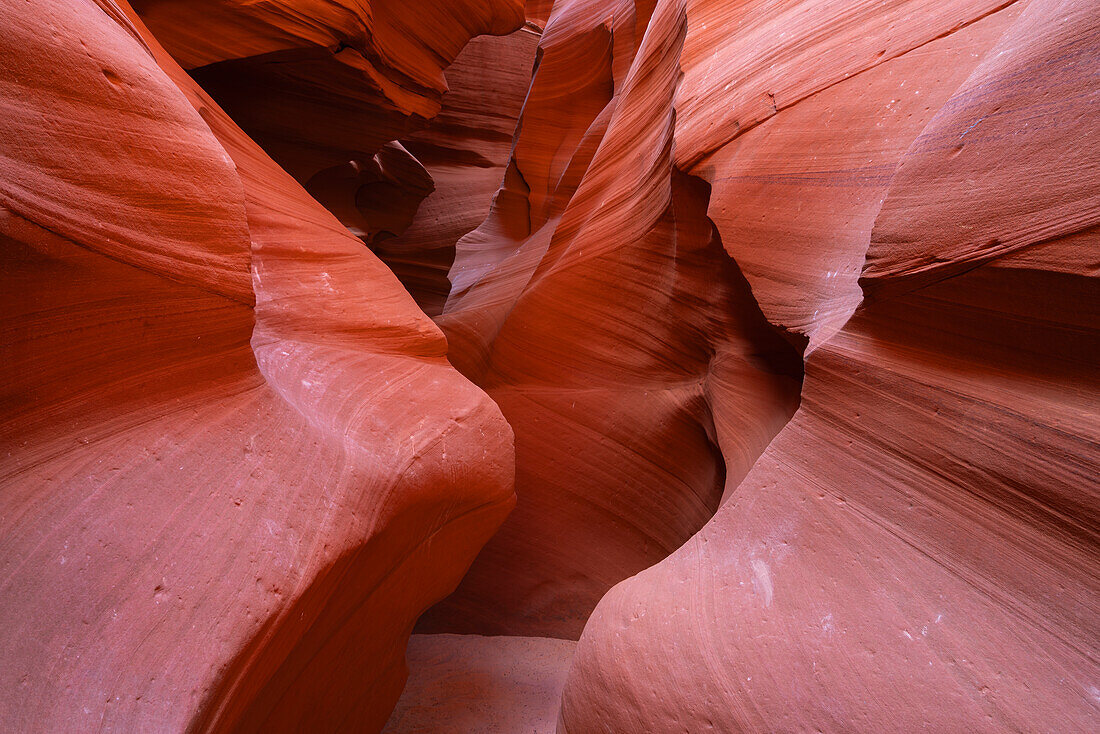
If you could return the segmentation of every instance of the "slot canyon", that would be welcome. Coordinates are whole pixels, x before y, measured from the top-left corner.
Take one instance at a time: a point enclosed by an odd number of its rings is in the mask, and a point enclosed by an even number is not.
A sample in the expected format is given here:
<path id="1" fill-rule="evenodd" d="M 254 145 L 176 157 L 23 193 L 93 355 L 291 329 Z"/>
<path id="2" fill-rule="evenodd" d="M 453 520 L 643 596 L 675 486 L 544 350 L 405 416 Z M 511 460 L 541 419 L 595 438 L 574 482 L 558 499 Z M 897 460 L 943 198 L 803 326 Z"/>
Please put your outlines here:
<path id="1" fill-rule="evenodd" d="M 1072 0 L 0 0 L 0 732 L 359 732 L 395 734 L 999 733 L 1100 732 L 1100 1 Z"/>

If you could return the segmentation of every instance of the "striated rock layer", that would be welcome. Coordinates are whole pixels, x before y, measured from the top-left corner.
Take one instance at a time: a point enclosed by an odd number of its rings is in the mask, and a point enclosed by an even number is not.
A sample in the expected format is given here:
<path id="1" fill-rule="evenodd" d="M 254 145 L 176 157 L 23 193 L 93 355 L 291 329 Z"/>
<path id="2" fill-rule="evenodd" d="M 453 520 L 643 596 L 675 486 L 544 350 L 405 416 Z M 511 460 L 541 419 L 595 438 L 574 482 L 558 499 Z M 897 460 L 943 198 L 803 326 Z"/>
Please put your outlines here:
<path id="1" fill-rule="evenodd" d="M 471 38 L 482 33 L 507 34 L 519 28 L 525 19 L 522 0 L 422 0 L 414 5 L 403 0 L 269 0 L 265 2 L 240 2 L 236 0 L 139 0 L 135 7 L 165 47 L 283 167 L 303 183 L 319 171 L 375 152 L 380 145 L 421 127 L 440 111 L 442 94 L 447 87 L 443 72 Z"/>
<path id="2" fill-rule="evenodd" d="M 446 279 L 455 240 L 481 222 L 500 179 L 518 109 L 527 87 L 534 49 L 532 28 L 525 28 L 522 0 L 278 0 L 256 4 L 227 0 L 140 0 L 135 7 L 160 41 L 232 118 L 355 234 L 365 239 L 430 313 L 438 313 L 449 289 Z M 405 232 L 422 202 L 426 206 L 417 226 L 401 241 L 391 241 Z M 405 139 L 408 151 L 390 141 Z"/>
<path id="3" fill-rule="evenodd" d="M 456 243 L 483 222 L 503 177 L 511 151 L 512 137 L 530 82 L 540 31 L 531 23 L 505 37 L 483 36 L 471 40 L 446 71 L 448 87 L 440 111 L 424 130 L 405 137 L 403 144 L 429 172 L 434 184 L 433 192 L 420 202 L 412 222 L 393 237 L 376 243 L 372 248 L 394 272 L 428 315 L 436 316 L 442 311 L 451 287 L 448 274 L 455 257 Z M 392 197 L 378 197 L 376 205 L 388 210 Z"/>
<path id="4" fill-rule="evenodd" d="M 1100 728 L 1100 418 L 1097 380 L 1100 253 L 1100 7 L 1084 0 L 431 0 L 134 0 L 0 0 L 0 96 L 9 133 L 0 139 L 0 572 L 0 722 L 16 731 L 536 731 L 541 732 L 1094 731 Z"/>
<path id="5" fill-rule="evenodd" d="M 124 3 L 3 3 L 0 82 L 8 131 L 0 142 L 4 354 L 0 534 L 0 718 L 12 731 L 378 730 L 404 684 L 404 643 L 419 612 L 450 590 L 513 504 L 512 434 L 494 404 L 447 364 L 443 337 L 383 265 L 255 144 L 171 61 Z"/>
<path id="6" fill-rule="evenodd" d="M 727 144 L 689 111 L 701 100 L 689 65 L 676 109 L 697 124 L 683 127 L 679 160 L 715 183 L 710 209 L 728 251 L 739 260 L 768 319 L 811 339 L 800 409 L 711 522 L 670 558 L 618 586 L 601 600 L 580 641 L 564 696 L 559 731 L 1092 731 L 1100 720 L 1097 692 L 1100 579 L 1097 388 L 1097 133 L 1095 71 L 1100 14 L 1090 4 L 1039 0 L 986 14 L 980 5 L 935 4 L 899 23 L 888 7 L 868 12 L 862 32 L 893 22 L 882 55 L 868 55 L 836 83 L 837 64 L 822 64 L 820 78 L 779 81 L 771 114 L 732 89 L 724 114 L 761 118 Z M 765 48 L 734 35 L 708 63 L 741 73 L 740 56 L 766 59 L 789 44 L 826 59 L 861 49 L 817 34 L 832 22 L 830 3 L 805 3 L 804 26 L 772 18 L 781 40 Z M 696 45 L 689 27 L 684 63 L 721 11 L 700 13 Z M 912 50 L 892 46 L 906 34 Z"/>
<path id="7" fill-rule="evenodd" d="M 727 486 L 734 486 L 796 407 L 801 367 L 797 352 L 768 325 L 706 216 L 707 186 L 672 166 L 677 61 L 685 29 L 683 16 L 663 11 L 649 20 L 630 5 L 587 2 L 558 6 L 542 38 L 538 68 L 525 104 L 504 184 L 485 223 L 459 242 L 452 277 L 454 288 L 439 322 L 451 340 L 450 359 L 494 398 L 516 433 L 518 506 L 485 549 L 454 596 L 422 620 L 421 630 L 577 637 L 596 602 L 614 583 L 661 560 L 700 528 L 715 511 Z"/>

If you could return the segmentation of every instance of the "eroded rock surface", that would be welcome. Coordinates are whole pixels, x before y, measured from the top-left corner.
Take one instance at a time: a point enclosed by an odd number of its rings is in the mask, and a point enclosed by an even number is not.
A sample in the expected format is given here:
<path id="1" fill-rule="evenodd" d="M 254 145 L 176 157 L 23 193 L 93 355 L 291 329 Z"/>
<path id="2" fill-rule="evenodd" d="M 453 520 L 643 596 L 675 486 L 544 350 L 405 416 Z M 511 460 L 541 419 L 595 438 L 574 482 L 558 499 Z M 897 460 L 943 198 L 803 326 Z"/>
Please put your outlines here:
<path id="1" fill-rule="evenodd" d="M 0 720 L 17 731 L 256 730 L 631 732 L 738 731 L 1096 731 L 1100 724 L 1100 414 L 1097 379 L 1100 253 L 1100 9 L 1085 0 L 530 0 L 271 0 L 9 1 L 0 1 L 0 91 L 8 133 L 0 139 L 0 289 L 3 366 L 0 376 Z"/>
<path id="2" fill-rule="evenodd" d="M 384 730 L 384 734 L 428 734 L 447 731 L 480 732 L 484 734 L 554 734 L 558 716 L 558 704 L 576 642 L 568 640 L 511 636 L 488 637 L 477 635 L 412 635 L 407 652 L 410 675 L 405 691 Z"/>
<path id="3" fill-rule="evenodd" d="M 414 221 L 394 238 L 377 243 L 372 249 L 393 270 L 428 315 L 437 316 L 443 309 L 451 287 L 448 275 L 455 258 L 456 243 L 483 222 L 503 177 L 511 152 L 512 138 L 530 83 L 541 29 L 531 22 L 508 36 L 481 36 L 470 41 L 446 72 L 449 89 L 443 98 L 441 110 L 424 129 L 405 138 L 403 144 L 430 173 L 435 190 L 419 204 Z"/>
<path id="4" fill-rule="evenodd" d="M 772 321 L 811 337 L 801 407 L 710 524 L 668 559 L 618 586 L 601 601 L 581 639 L 563 702 L 561 732 L 613 731 L 916 731 L 1090 731 L 1098 722 L 1096 630 L 1100 587 L 1097 523 L 1097 314 L 1095 6 L 1040 0 L 961 20 L 947 4 L 919 20 L 944 24 L 933 40 L 835 83 L 777 111 L 697 165 L 715 184 L 715 221 Z M 828 59 L 832 40 L 822 39 L 817 53 Z"/>
<path id="5" fill-rule="evenodd" d="M 700 528 L 717 508 L 726 485 L 734 487 L 796 407 L 801 367 L 797 352 L 768 325 L 706 216 L 707 185 L 674 169 L 672 157 L 678 58 L 686 27 L 683 15 L 661 5 L 651 20 L 629 4 L 573 3 L 556 10 L 540 44 L 540 62 L 527 98 L 505 182 L 484 225 L 459 242 L 452 278 L 455 288 L 439 321 L 450 339 L 452 361 L 493 396 L 516 433 L 518 507 L 481 554 L 457 593 L 422 620 L 421 630 L 577 637 L 596 602 L 614 583 L 661 560 Z M 567 105 L 563 90 L 577 90 Z"/>
<path id="6" fill-rule="evenodd" d="M 446 363 L 444 339 L 386 268 L 261 150 L 175 65 L 125 5 L 104 3 L 4 3 L 0 74 L 8 132 L 0 143 L 3 225 L 3 424 L 0 638 L 0 718 L 11 731 L 379 729 L 404 685 L 404 643 L 420 611 L 450 590 L 513 504 L 512 434 L 494 404 Z"/>

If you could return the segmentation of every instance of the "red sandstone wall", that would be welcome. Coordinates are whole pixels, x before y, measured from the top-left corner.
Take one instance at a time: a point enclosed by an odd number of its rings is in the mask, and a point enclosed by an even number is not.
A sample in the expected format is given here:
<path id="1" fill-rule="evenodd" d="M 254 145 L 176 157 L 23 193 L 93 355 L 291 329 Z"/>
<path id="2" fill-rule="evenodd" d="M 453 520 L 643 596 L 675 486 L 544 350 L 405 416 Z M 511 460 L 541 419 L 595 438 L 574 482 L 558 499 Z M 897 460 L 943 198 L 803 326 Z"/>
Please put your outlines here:
<path id="1" fill-rule="evenodd" d="M 512 434 L 494 404 L 446 363 L 444 338 L 383 265 L 236 126 L 173 62 L 124 4 L 4 3 L 0 63 L 7 130 L 2 142 L 4 382 L 0 620 L 1 722 L 13 731 L 379 729 L 404 685 L 404 642 L 419 612 L 450 590 L 513 504 Z"/>
<path id="2" fill-rule="evenodd" d="M 1094 731 L 1100 722 L 1100 406 L 1097 399 L 1100 11 L 1086 0 L 756 0 L 356 1 L 0 0 L 0 303 L 0 722 L 14 731 L 381 730 L 404 684 L 406 640 L 415 676 L 386 730 L 590 732 L 773 731 Z"/>

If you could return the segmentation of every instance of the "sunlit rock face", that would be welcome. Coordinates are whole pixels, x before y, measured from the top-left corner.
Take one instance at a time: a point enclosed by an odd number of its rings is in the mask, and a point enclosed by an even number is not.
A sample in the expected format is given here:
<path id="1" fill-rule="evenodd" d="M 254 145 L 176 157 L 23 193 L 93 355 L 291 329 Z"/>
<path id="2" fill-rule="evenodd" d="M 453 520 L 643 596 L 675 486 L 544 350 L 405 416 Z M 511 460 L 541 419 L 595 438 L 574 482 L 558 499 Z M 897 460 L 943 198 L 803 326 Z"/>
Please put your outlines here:
<path id="1" fill-rule="evenodd" d="M 668 732 L 1095 731 L 1100 728 L 1100 344 L 1100 7 L 1083 0 L 530 0 L 262 0 L 0 0 L 0 303 L 0 729 L 16 731 Z"/>

